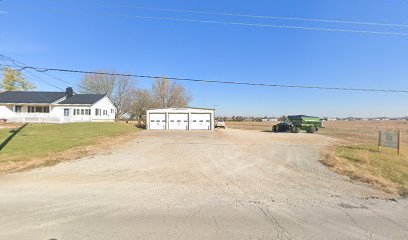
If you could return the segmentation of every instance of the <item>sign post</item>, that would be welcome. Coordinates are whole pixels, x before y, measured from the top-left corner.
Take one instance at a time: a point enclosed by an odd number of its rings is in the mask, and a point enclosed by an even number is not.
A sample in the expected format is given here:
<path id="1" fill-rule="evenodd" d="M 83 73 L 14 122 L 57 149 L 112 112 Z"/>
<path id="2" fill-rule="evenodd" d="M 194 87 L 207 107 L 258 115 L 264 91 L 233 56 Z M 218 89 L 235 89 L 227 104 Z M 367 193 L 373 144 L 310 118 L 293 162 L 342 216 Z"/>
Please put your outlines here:
<path id="1" fill-rule="evenodd" d="M 398 148 L 397 152 L 398 150 L 398 155 L 400 155 L 400 151 L 402 138 L 402 132 L 400 129 L 398 132 Z"/>

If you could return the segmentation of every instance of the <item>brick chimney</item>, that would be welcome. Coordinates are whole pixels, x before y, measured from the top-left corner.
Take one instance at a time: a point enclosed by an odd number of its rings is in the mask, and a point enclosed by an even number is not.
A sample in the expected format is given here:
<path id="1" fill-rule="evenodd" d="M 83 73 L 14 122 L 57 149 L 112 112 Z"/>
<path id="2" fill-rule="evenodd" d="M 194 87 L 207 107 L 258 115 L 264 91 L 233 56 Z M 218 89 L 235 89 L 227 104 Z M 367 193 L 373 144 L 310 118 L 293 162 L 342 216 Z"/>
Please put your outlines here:
<path id="1" fill-rule="evenodd" d="M 68 98 L 72 96 L 73 96 L 73 88 L 72 87 L 68 87 L 66 88 L 66 92 L 67 98 Z"/>

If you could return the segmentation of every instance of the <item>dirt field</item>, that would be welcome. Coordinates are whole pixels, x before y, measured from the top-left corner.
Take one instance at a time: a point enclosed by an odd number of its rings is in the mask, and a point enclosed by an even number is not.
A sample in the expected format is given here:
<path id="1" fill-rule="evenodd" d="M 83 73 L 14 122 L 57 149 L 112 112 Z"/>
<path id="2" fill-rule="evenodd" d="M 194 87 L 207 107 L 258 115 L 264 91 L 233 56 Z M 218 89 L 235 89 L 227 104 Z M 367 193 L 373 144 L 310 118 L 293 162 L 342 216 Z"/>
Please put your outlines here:
<path id="1" fill-rule="evenodd" d="M 362 141 L 376 144 L 378 141 L 378 133 L 379 129 L 390 130 L 401 129 L 406 137 L 402 139 L 404 143 L 408 144 L 408 121 L 329 121 L 324 123 L 325 128 L 319 130 L 318 134 L 326 135 L 348 141 L 357 142 L 362 142 Z M 256 130 L 271 131 L 273 125 L 277 124 L 279 122 L 227 122 L 227 127 L 237 129 Z"/>
<path id="2" fill-rule="evenodd" d="M 335 140 L 325 136 L 306 134 L 273 134 L 269 132 L 227 129 L 214 131 L 173 132 L 145 131 L 138 133 L 134 139 L 120 146 L 110 154 L 91 157 L 25 172 L 0 176 L 0 239 L 56 239 L 61 240 L 76 239 L 289 239 L 408 239 L 408 200 L 393 197 L 361 183 L 354 182 L 331 171 L 319 162 L 320 149 Z"/>

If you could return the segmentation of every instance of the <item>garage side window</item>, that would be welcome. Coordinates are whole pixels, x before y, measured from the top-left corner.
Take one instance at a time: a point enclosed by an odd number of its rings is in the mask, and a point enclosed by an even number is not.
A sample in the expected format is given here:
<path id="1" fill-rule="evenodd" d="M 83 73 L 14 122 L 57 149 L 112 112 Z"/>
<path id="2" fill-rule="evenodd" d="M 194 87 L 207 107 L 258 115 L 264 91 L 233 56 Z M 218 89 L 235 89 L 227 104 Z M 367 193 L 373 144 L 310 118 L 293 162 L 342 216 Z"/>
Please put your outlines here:
<path id="1" fill-rule="evenodd" d="M 69 109 L 64 109 L 64 116 L 69 116 Z"/>

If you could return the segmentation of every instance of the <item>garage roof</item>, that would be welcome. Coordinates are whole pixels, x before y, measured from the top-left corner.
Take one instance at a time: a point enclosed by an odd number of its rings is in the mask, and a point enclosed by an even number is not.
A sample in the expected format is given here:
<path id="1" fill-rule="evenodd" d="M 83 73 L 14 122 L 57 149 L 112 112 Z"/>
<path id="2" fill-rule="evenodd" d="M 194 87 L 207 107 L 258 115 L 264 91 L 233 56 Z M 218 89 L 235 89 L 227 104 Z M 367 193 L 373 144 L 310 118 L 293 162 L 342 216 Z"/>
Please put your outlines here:
<path id="1" fill-rule="evenodd" d="M 207 111 L 215 111 L 215 109 L 207 108 L 198 108 L 192 107 L 188 107 L 186 108 L 168 108 L 158 109 L 160 108 L 156 109 L 150 109 L 147 111 L 160 111 L 164 112 L 179 111 L 186 111 L 190 110 L 194 111 L 198 111 L 202 110 Z"/>

